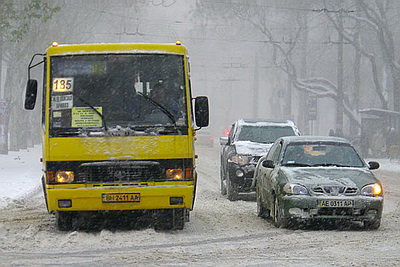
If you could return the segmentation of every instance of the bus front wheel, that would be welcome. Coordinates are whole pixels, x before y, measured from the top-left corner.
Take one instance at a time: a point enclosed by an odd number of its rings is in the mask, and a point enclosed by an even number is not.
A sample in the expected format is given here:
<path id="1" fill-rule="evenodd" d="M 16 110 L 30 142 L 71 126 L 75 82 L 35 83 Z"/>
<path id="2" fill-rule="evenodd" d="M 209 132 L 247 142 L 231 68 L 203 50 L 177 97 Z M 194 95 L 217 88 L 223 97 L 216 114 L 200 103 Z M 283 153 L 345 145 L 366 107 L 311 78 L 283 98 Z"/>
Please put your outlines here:
<path id="1" fill-rule="evenodd" d="M 61 231 L 67 231 L 72 230 L 72 226 L 73 218 L 74 217 L 72 212 L 58 211 L 56 213 L 56 222 L 57 228 Z"/>

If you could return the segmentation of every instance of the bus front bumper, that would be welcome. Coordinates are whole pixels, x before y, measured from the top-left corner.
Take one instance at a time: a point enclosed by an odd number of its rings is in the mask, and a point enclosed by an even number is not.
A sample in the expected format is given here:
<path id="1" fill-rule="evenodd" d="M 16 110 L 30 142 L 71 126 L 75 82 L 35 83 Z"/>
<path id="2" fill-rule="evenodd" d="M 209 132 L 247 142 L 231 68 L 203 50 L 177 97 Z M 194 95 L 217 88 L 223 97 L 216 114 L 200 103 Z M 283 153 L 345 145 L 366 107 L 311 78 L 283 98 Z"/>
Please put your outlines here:
<path id="1" fill-rule="evenodd" d="M 191 184 L 187 185 L 165 185 L 143 186 L 121 186 L 83 187 L 67 188 L 55 186 L 47 186 L 46 191 L 46 199 L 49 212 L 56 211 L 100 211 L 123 210 L 142 210 L 157 209 L 180 208 L 193 209 L 195 185 Z"/>

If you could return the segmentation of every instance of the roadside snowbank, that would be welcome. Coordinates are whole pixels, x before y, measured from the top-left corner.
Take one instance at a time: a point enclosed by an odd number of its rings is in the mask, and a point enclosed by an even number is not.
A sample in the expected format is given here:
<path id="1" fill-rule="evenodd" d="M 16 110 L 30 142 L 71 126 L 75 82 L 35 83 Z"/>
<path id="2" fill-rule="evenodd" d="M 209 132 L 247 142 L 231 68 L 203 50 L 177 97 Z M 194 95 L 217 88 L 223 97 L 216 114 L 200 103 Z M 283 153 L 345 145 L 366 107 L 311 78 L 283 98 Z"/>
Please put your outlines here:
<path id="1" fill-rule="evenodd" d="M 9 152 L 8 155 L 0 155 L 0 208 L 4 207 L 12 200 L 17 199 L 33 191 L 36 191 L 40 185 L 40 179 L 42 175 L 40 159 L 41 155 L 41 146 L 35 146 L 34 148 L 30 148 L 26 150 L 14 151 Z"/>

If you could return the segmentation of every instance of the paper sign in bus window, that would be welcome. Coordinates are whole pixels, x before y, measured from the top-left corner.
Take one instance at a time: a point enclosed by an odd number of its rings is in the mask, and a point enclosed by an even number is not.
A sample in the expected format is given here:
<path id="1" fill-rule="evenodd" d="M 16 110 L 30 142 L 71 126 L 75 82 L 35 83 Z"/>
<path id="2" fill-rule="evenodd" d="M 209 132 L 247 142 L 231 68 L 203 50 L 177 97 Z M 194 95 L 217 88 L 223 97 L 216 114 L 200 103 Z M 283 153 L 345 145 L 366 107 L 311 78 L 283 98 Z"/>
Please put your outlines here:
<path id="1" fill-rule="evenodd" d="M 53 110 L 66 109 L 71 109 L 73 106 L 73 95 L 71 94 L 67 95 L 59 95 L 53 96 L 51 97 L 52 105 L 51 105 Z"/>
<path id="2" fill-rule="evenodd" d="M 72 123 L 71 127 L 102 127 L 102 119 L 101 117 L 96 111 L 89 107 L 73 107 L 72 110 Z M 101 114 L 102 114 L 102 107 L 95 107 L 96 110 Z"/>
<path id="3" fill-rule="evenodd" d="M 52 91 L 55 92 L 72 92 L 73 90 L 74 85 L 74 81 L 73 77 L 69 77 L 67 78 L 54 78 L 53 80 L 52 87 Z"/>
<path id="4" fill-rule="evenodd" d="M 53 112 L 53 118 L 61 118 L 62 116 L 62 112 L 60 111 L 56 112 Z"/>

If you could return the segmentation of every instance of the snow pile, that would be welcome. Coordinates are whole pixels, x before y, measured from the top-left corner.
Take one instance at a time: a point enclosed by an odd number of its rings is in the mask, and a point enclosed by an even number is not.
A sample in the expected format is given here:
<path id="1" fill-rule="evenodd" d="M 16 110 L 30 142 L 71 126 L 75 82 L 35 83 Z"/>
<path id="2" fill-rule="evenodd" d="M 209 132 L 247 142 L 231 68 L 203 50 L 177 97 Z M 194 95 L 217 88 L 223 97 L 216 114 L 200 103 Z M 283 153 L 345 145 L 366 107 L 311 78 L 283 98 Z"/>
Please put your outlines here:
<path id="1" fill-rule="evenodd" d="M 41 158 L 41 146 L 35 146 L 34 148 L 30 148 L 26 150 L 14 151 L 9 152 L 7 156 L 0 153 L 0 209 L 14 202 L 10 201 L 17 199 L 37 191 L 40 187 L 40 181 L 42 174 L 40 158 Z"/>

